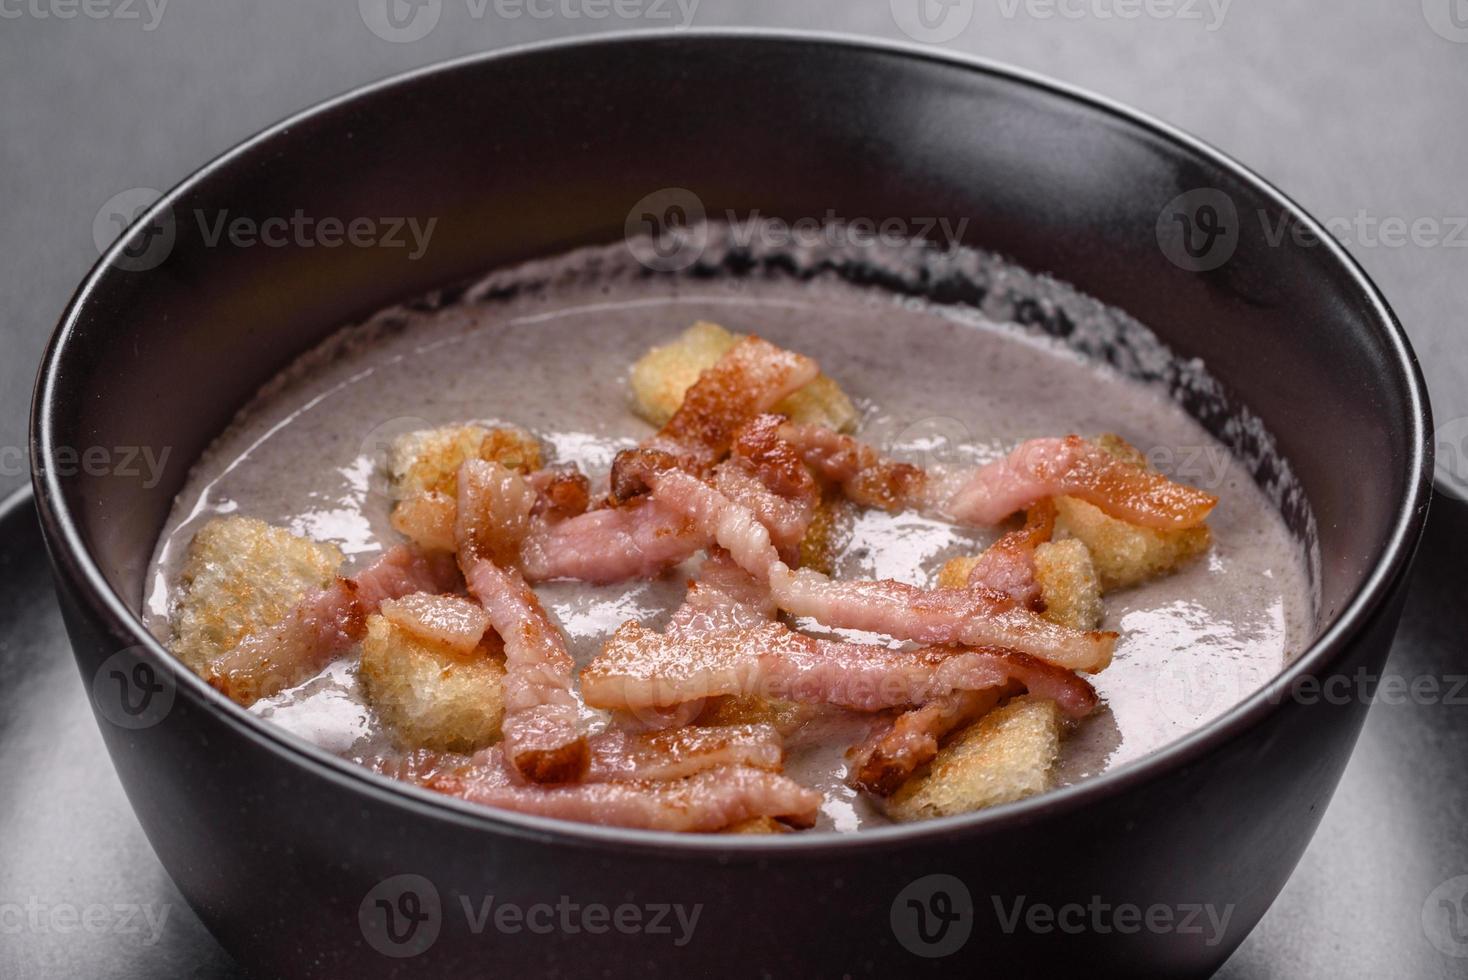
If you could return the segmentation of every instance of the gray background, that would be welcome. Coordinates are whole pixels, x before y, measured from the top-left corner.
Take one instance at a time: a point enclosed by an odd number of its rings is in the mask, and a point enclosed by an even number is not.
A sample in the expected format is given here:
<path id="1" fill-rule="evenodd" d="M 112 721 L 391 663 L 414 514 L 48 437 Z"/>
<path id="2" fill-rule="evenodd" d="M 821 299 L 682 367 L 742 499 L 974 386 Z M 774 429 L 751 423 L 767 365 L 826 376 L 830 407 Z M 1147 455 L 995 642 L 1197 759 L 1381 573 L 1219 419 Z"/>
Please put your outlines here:
<path id="1" fill-rule="evenodd" d="M 156 21 L 142 0 L 87 0 L 103 9 L 128 2 L 137 19 L 35 16 L 73 0 L 2 0 L 0 14 L 0 257 L 0 492 L 24 481 L 18 455 L 34 368 L 47 335 L 76 284 L 97 257 L 92 221 L 111 196 L 134 187 L 166 189 L 203 162 L 285 115 L 368 81 L 440 59 L 534 40 L 607 30 L 672 27 L 684 20 L 674 1 L 626 0 L 640 17 L 576 17 L 497 14 L 496 0 L 443 0 L 436 29 L 412 43 L 390 43 L 368 31 L 356 0 L 259 0 L 231 3 L 170 0 Z M 1468 25 L 1468 0 L 1230 0 L 1220 20 L 1207 0 L 1162 0 L 1180 13 L 1170 17 L 1104 18 L 1130 0 L 1058 0 L 1082 17 L 1042 16 L 1048 0 L 955 0 L 954 17 L 971 19 L 947 47 L 1016 63 L 1131 103 L 1210 141 L 1248 163 L 1322 219 L 1468 219 L 1468 48 L 1434 32 L 1455 2 Z M 1426 241 L 1394 247 L 1350 229 L 1351 248 L 1390 298 L 1423 359 L 1440 422 L 1468 417 L 1468 338 L 1460 323 L 1468 260 L 1468 230 L 1457 246 Z M 905 40 L 892 9 L 918 0 L 688 0 L 694 27 L 745 25 L 839 30 Z M 592 10 L 580 0 L 554 0 L 554 9 Z"/>
<path id="2" fill-rule="evenodd" d="M 471 17 L 467 0 L 445 0 L 436 30 L 413 43 L 390 43 L 367 30 L 355 1 L 254 0 L 227 5 L 171 0 L 154 29 L 140 0 L 137 19 L 36 16 L 57 9 L 52 0 L 0 0 L 0 368 L 0 492 L 23 483 L 18 457 L 35 363 L 62 306 L 97 255 L 92 223 L 108 198 L 134 187 L 165 189 L 203 162 L 290 112 L 370 80 L 444 58 L 539 39 L 606 30 L 668 27 L 682 18 L 497 17 L 493 0 L 482 18 Z M 1204 19 L 1102 17 L 1118 0 L 1071 0 L 1081 18 L 1035 16 L 1042 4 L 964 0 L 969 23 L 946 47 L 1020 64 L 1128 102 L 1195 133 L 1247 162 L 1322 218 L 1437 220 L 1468 216 L 1468 47 L 1438 34 L 1452 0 L 1233 0 L 1219 24 L 1206 2 L 1196 5 Z M 163 944 L 43 932 L 0 935 L 0 976 L 215 975 L 229 970 L 148 851 L 107 762 L 62 640 L 30 535 L 0 543 L 0 620 L 0 669 L 11 701 L 0 697 L 0 902 L 157 902 L 171 906 Z M 1438 704 L 1376 707 L 1344 782 L 1316 840 L 1283 896 L 1225 970 L 1233 977 L 1463 976 L 1468 959 L 1444 957 L 1428 943 L 1419 916 L 1432 885 L 1468 871 L 1468 789 L 1459 792 L 1468 745 L 1468 709 Z M 1351 248 L 1395 304 L 1422 357 L 1441 422 L 1468 418 L 1468 342 L 1455 314 L 1468 270 L 1468 248 L 1425 242 L 1392 247 L 1352 232 Z M 1446 676 L 1460 666 L 1465 620 L 1454 541 L 1468 534 L 1464 510 L 1438 506 L 1407 628 L 1391 663 L 1396 674 Z M 888 0 L 811 0 L 806 3 L 699 0 L 692 24 L 835 29 L 904 40 Z"/>

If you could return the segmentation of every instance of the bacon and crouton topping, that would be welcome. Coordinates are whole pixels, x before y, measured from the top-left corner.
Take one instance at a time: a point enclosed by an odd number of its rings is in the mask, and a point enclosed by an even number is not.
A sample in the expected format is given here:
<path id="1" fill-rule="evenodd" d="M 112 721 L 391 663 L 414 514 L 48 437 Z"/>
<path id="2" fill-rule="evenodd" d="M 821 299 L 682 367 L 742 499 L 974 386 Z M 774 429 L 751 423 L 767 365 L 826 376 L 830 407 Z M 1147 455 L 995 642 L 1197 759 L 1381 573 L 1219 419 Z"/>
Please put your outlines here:
<path id="1" fill-rule="evenodd" d="M 784 772 L 786 746 L 841 718 L 866 726 L 847 754 L 847 781 L 895 821 L 947 817 L 1019 800 L 1047 789 L 1065 734 L 1097 711 L 1101 699 L 1087 678 L 1108 666 L 1119 634 L 1105 630 L 1104 594 L 1168 573 L 1209 548 L 1212 495 L 1168 480 L 1118 437 L 1029 439 L 995 462 L 964 470 L 930 470 L 890 459 L 853 435 L 861 413 L 809 356 L 702 321 L 631 365 L 634 411 L 656 429 L 619 454 L 602 480 L 553 462 L 531 432 L 470 422 L 405 434 L 380 459 L 394 499 L 390 525 L 406 539 L 347 576 L 340 550 L 242 516 L 214 519 L 197 532 L 184 564 L 172 617 L 174 653 L 224 694 L 245 707 L 305 682 L 344 659 L 393 750 L 355 758 L 381 774 L 482 805 L 570 820 L 669 831 L 782 834 L 814 825 L 822 797 Z M 947 562 L 931 588 L 888 579 L 835 578 L 852 516 L 862 508 L 919 512 L 926 518 L 1003 531 L 988 549 Z M 662 576 L 690 562 L 684 603 L 656 624 L 625 621 L 579 671 L 536 586 L 554 579 L 601 585 Z"/>

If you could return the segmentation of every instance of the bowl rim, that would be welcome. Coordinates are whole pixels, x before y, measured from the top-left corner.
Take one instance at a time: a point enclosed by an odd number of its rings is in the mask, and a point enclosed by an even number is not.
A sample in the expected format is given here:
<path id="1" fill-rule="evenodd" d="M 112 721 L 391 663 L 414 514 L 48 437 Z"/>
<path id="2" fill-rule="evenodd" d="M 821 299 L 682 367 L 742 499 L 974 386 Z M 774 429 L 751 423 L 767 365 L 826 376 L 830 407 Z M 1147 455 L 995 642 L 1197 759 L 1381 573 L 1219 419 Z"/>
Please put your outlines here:
<path id="1" fill-rule="evenodd" d="M 1142 757 L 1077 782 L 1027 799 L 968 814 L 846 833 L 755 835 L 684 834 L 593 825 L 484 807 L 381 776 L 257 718 L 212 688 L 168 652 L 109 583 L 83 543 L 54 468 L 39 465 L 52 454 L 61 371 L 82 314 L 125 243 L 121 237 L 95 263 L 68 304 L 44 354 L 34 390 L 30 424 L 31 472 L 37 510 L 56 572 L 68 578 L 90 614 L 162 664 L 171 682 L 191 703 L 275 755 L 353 791 L 422 815 L 501 835 L 587 848 L 613 845 L 624 851 L 699 856 L 821 856 L 858 849 L 882 851 L 936 838 L 999 833 L 1110 798 L 1183 766 L 1240 736 L 1290 704 L 1282 695 L 1298 678 L 1323 671 L 1344 654 L 1348 643 L 1380 610 L 1408 570 L 1423 528 L 1432 491 L 1431 419 L 1424 379 L 1403 329 L 1378 289 L 1335 237 L 1290 198 L 1252 170 L 1207 143 L 1145 113 L 1085 89 L 997 61 L 924 45 L 836 32 L 737 28 L 633 30 L 518 45 L 441 61 L 359 86 L 303 109 L 245 139 L 184 178 L 137 220 L 146 222 L 189 191 L 291 130 L 382 92 L 483 63 L 550 56 L 585 46 L 626 46 L 684 41 L 825 47 L 926 61 L 983 75 L 1008 85 L 1034 89 L 1161 139 L 1231 177 L 1314 233 L 1331 260 L 1347 272 L 1367 304 L 1364 311 L 1391 357 L 1382 367 L 1402 375 L 1411 435 L 1406 458 L 1408 488 L 1375 565 L 1313 642 L 1268 682 L 1210 721 Z"/>

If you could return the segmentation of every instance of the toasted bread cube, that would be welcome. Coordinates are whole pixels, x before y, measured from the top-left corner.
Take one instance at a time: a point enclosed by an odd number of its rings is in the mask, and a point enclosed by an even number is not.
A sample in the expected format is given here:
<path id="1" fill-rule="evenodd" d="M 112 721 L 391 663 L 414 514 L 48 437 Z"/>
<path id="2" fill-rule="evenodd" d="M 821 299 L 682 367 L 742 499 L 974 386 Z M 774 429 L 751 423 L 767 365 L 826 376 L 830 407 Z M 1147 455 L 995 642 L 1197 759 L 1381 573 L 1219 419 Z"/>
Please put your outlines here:
<path id="1" fill-rule="evenodd" d="M 1211 532 L 1206 524 L 1182 530 L 1165 530 L 1138 526 L 1110 517 L 1092 504 L 1070 497 L 1057 497 L 1056 501 L 1057 513 L 1057 535 L 1081 540 L 1089 551 L 1104 592 L 1125 588 L 1172 572 L 1187 560 L 1207 551 L 1211 543 Z"/>
<path id="2" fill-rule="evenodd" d="M 888 801 L 888 814 L 899 821 L 914 821 L 965 813 L 1025 798 L 1045 791 L 1060 748 L 1061 715 L 1054 701 L 1027 695 L 1014 699 L 977 720 L 938 752 L 927 772 L 906 781 Z"/>
<path id="3" fill-rule="evenodd" d="M 489 429 L 479 424 L 449 426 L 407 433 L 393 440 L 387 453 L 387 469 L 394 496 L 400 500 L 424 493 L 442 494 L 451 497 L 456 495 L 458 470 L 465 461 L 478 458 L 501 463 L 508 468 L 528 472 L 541 467 L 540 447 L 534 438 L 521 430 L 505 427 Z"/>
<path id="4" fill-rule="evenodd" d="M 942 566 L 938 575 L 937 584 L 939 588 L 952 589 L 959 589 L 967 586 L 970 574 L 979 561 L 979 556 L 959 556 L 951 559 Z"/>
<path id="5" fill-rule="evenodd" d="M 690 327 L 668 344 L 653 347 L 631 367 L 630 382 L 637 414 L 653 425 L 663 426 L 681 406 L 686 391 L 698 380 L 701 373 L 711 367 L 744 337 L 715 324 L 701 321 Z M 849 399 L 832 379 L 823 374 L 778 404 L 774 410 L 796 421 L 822 424 L 839 431 L 850 430 L 855 424 L 858 414 Z"/>
<path id="6" fill-rule="evenodd" d="M 1036 576 L 1045 605 L 1044 618 L 1075 629 L 1088 631 L 1098 629 L 1104 615 L 1100 579 L 1087 548 L 1079 539 L 1044 542 L 1035 549 L 1034 558 Z"/>
<path id="7" fill-rule="evenodd" d="M 368 698 L 401 747 L 470 753 L 497 741 L 504 713 L 503 682 L 506 670 L 490 644 L 483 644 L 468 656 L 423 639 L 376 613 L 367 620 L 367 633 L 363 642 L 359 675 Z"/>
<path id="8" fill-rule="evenodd" d="M 335 545 L 319 543 L 255 519 L 233 516 L 211 520 L 198 531 L 189 546 L 180 578 L 180 593 L 172 611 L 173 653 L 199 673 L 215 658 L 234 649 L 245 636 L 282 621 L 308 592 L 331 585 L 344 559 Z"/>

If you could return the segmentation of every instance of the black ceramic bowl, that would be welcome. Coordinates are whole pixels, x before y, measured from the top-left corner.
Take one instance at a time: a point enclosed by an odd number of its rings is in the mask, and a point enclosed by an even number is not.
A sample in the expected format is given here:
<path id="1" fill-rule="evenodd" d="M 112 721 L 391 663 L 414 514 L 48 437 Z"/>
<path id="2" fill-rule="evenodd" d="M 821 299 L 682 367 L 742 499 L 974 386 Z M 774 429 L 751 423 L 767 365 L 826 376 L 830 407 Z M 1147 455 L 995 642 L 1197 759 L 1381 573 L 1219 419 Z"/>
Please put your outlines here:
<path id="1" fill-rule="evenodd" d="M 514 966 L 561 972 L 800 974 L 1078 966 L 1091 973 L 1205 973 L 1222 962 L 1268 908 L 1313 834 L 1362 725 L 1366 703 L 1282 696 L 1289 682 L 1382 667 L 1429 496 L 1428 408 L 1413 356 L 1389 309 L 1355 264 L 1299 208 L 1240 166 L 1190 138 L 1114 105 L 1011 70 L 921 50 L 823 38 L 694 32 L 557 44 L 475 57 L 378 84 L 305 113 L 245 143 L 180 185 L 98 264 L 69 307 L 42 365 L 33 412 L 34 482 L 68 628 L 114 762 L 156 853 L 207 926 L 242 963 L 268 976 L 472 975 Z M 1276 681 L 1201 730 L 1140 762 L 1061 791 L 981 814 L 848 836 L 680 837 L 571 825 L 475 808 L 377 778 L 252 719 L 179 666 L 146 634 L 137 617 L 150 550 L 191 461 L 262 383 L 340 324 L 491 267 L 622 237 L 634 202 L 670 186 L 693 190 L 711 212 L 968 217 L 968 242 L 1056 275 L 1153 326 L 1181 357 L 1197 357 L 1272 429 L 1318 516 L 1324 625 L 1318 641 Z M 311 216 L 437 216 L 431 249 L 417 262 L 391 247 L 210 247 L 193 214 L 289 215 L 298 207 Z M 171 450 L 158 486 L 68 456 L 72 449 L 142 447 Z M 1189 252 L 1159 246 L 1159 220 L 1185 191 L 1183 216 L 1200 223 Z M 657 905 L 700 906 L 691 941 L 653 929 Z M 1269 237 L 1281 220 L 1317 233 L 1321 243 Z M 601 914 L 531 912 L 536 904 L 608 908 Z M 518 931 L 495 911 L 508 903 L 530 916 Z M 1141 917 L 1065 909 L 1136 907 Z M 1228 918 L 1217 930 L 1194 905 Z M 1203 421 L 1239 443 L 1216 415 Z"/>

